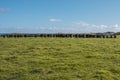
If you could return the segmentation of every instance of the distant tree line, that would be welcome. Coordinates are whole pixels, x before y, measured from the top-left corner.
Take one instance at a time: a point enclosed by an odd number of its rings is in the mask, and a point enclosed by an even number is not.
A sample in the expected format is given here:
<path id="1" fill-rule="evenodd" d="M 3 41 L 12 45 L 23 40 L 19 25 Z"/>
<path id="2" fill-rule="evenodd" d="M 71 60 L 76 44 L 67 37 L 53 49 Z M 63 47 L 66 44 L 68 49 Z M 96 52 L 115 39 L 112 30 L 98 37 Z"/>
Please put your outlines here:
<path id="1" fill-rule="evenodd" d="M 116 38 L 117 37 L 116 34 L 112 33 L 96 33 L 84 34 L 80 33 L 82 34 L 77 34 L 67 33 L 63 33 L 49 34 L 27 34 L 17 33 L 13 33 L 11 34 L 4 34 L 0 35 L 0 37 L 7 38 L 20 38 L 25 37 L 23 38 L 28 37 L 35 37 L 35 38 L 39 37 L 43 38 L 52 37 L 65 38 Z"/>
<path id="2" fill-rule="evenodd" d="M 115 35 L 120 35 L 120 32 L 116 32 Z"/>

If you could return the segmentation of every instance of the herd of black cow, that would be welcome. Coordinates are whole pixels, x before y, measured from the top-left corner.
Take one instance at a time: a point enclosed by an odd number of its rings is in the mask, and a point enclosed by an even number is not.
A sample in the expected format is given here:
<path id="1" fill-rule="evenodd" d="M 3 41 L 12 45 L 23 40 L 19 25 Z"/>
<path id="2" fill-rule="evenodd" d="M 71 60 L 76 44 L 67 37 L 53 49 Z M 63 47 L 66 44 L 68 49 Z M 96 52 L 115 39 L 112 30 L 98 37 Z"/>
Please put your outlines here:
<path id="1" fill-rule="evenodd" d="M 24 34 L 20 33 L 22 34 L 17 33 L 14 33 L 10 34 L 4 34 L 0 35 L 0 37 L 7 38 L 16 38 L 29 37 L 43 37 L 44 38 L 49 37 L 53 37 L 66 38 L 115 38 L 118 37 L 114 34 L 101 34 L 103 33 L 99 34 L 71 34 L 67 33 L 69 34 L 65 33 L 61 33 L 51 34 Z"/>

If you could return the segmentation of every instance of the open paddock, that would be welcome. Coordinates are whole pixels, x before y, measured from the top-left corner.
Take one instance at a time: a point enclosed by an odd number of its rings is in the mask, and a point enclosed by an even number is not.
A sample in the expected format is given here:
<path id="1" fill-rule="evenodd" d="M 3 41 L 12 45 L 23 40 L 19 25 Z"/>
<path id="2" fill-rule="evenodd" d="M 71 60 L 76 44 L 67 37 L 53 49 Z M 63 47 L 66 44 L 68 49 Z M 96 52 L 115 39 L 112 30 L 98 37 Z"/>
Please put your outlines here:
<path id="1" fill-rule="evenodd" d="M 38 38 L 29 37 L 25 38 L 0 38 L 0 80 L 120 80 L 120 38 L 113 38 L 115 39 L 109 38 L 59 38 Z"/>

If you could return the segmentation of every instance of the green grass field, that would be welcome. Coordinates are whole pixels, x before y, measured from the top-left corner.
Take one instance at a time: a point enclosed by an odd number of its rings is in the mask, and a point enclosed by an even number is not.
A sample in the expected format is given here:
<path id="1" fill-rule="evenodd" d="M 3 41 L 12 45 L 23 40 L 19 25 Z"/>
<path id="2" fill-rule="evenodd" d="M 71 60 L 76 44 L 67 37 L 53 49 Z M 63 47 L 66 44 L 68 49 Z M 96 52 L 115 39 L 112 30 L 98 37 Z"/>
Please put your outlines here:
<path id="1" fill-rule="evenodd" d="M 86 38 L 82 39 L 72 38 L 0 38 L 0 80 L 120 80 L 120 38 L 115 38 L 117 39 L 111 38 L 106 39 L 100 38 Z"/>

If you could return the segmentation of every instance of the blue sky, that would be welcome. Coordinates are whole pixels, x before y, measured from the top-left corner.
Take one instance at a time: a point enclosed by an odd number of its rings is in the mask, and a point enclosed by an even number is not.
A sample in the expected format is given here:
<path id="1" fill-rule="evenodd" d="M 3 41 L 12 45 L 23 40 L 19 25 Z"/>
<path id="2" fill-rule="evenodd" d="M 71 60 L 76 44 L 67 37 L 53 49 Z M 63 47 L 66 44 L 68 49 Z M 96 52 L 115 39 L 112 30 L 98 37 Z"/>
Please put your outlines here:
<path id="1" fill-rule="evenodd" d="M 120 31 L 120 21 L 120 0 L 0 0 L 0 32 L 17 33 L 15 32 L 22 33 L 26 33 L 24 32 L 31 33 L 56 33 L 60 32 L 73 33 L 77 33 L 96 32 L 101 32 L 112 31 L 116 32 Z"/>

